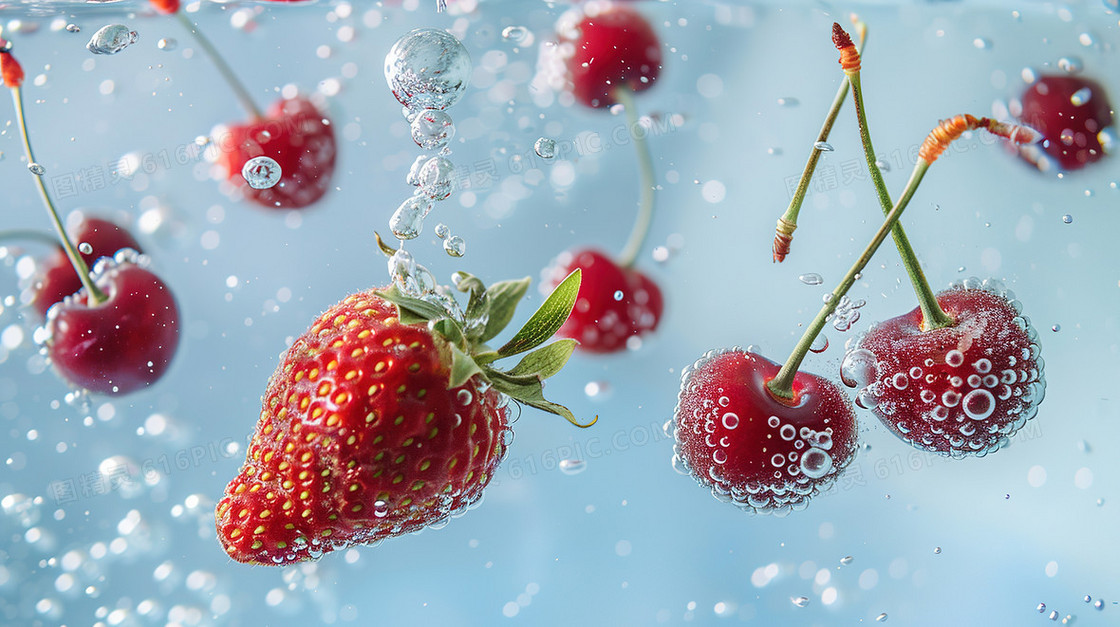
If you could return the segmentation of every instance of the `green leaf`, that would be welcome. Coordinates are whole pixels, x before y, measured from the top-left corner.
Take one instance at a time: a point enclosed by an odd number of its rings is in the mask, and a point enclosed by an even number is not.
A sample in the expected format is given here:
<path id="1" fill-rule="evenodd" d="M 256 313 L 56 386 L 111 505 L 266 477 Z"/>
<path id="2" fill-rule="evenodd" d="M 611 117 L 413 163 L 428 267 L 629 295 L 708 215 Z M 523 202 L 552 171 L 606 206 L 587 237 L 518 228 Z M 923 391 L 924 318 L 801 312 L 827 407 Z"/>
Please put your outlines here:
<path id="1" fill-rule="evenodd" d="M 579 422 L 568 408 L 562 405 L 546 400 L 543 395 L 543 383 L 535 376 L 514 376 L 499 371 L 487 370 L 486 375 L 492 383 L 495 389 L 526 405 L 563 417 L 575 426 L 583 428 L 589 427 L 597 422 L 598 416 L 588 423 L 584 424 Z"/>
<path id="2" fill-rule="evenodd" d="M 455 273 L 456 275 L 456 288 L 462 292 L 471 292 L 472 297 L 476 292 L 480 294 L 486 291 L 485 284 L 477 277 L 467 272 L 459 271 Z"/>
<path id="3" fill-rule="evenodd" d="M 479 342 L 485 342 L 497 336 L 509 323 L 513 316 L 517 305 L 525 295 L 530 283 L 530 279 L 526 277 L 520 280 L 499 282 L 490 287 L 486 294 L 486 298 L 489 302 L 489 315 L 487 323 L 483 332 L 479 338 Z"/>
<path id="4" fill-rule="evenodd" d="M 450 344 L 452 359 L 451 370 L 448 385 L 449 389 L 463 385 L 473 376 L 477 374 L 482 374 L 486 376 L 478 365 L 470 356 L 465 353 L 455 344 Z"/>
<path id="5" fill-rule="evenodd" d="M 555 288 L 545 301 L 524 326 L 516 333 L 514 337 L 497 351 L 503 358 L 533 349 L 552 337 L 568 318 L 575 303 L 581 281 L 581 271 L 577 268 Z"/>
<path id="6" fill-rule="evenodd" d="M 398 310 L 398 316 L 402 323 L 410 324 L 445 318 L 449 315 L 446 310 L 434 304 L 406 295 L 404 295 L 395 284 L 377 293 L 381 298 L 397 306 Z"/>
<path id="7" fill-rule="evenodd" d="M 484 319 L 488 319 L 490 307 L 490 301 L 486 294 L 486 287 L 480 279 L 468 273 L 460 271 L 456 273 L 456 287 L 461 291 L 470 293 L 467 307 L 464 315 L 466 325 L 469 330 L 468 334 L 472 342 L 478 341 L 479 336 L 484 332 L 485 325 L 477 322 Z"/>
<path id="8" fill-rule="evenodd" d="M 569 359 L 578 342 L 572 339 L 563 339 L 530 352 L 512 369 L 505 373 L 511 376 L 536 376 L 540 381 L 559 373 Z"/>
<path id="9" fill-rule="evenodd" d="M 451 344 L 465 344 L 463 333 L 457 322 L 449 318 L 443 318 L 432 325 L 432 330 L 441 335 Z"/>

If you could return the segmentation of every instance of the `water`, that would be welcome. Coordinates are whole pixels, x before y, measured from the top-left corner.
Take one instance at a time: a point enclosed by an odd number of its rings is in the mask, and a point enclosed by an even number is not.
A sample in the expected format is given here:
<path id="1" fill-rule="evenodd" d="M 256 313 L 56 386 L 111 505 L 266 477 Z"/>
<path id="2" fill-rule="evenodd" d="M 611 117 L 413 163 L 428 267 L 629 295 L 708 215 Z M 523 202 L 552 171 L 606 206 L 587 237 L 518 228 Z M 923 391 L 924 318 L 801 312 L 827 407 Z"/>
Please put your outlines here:
<path id="1" fill-rule="evenodd" d="M 65 214 L 79 206 L 129 225 L 181 305 L 181 346 L 168 374 L 150 390 L 118 398 L 68 394 L 34 343 L 40 319 L 25 306 L 19 282 L 50 249 L 34 242 L 0 241 L 0 419 L 6 443 L 0 451 L 0 624 L 416 624 L 866 624 L 886 613 L 892 625 L 1049 624 L 1071 613 L 1079 626 L 1116 623 L 1108 559 L 1086 559 L 1085 547 L 1114 547 L 1118 406 L 1113 394 L 1117 345 L 1116 156 L 1064 177 L 1034 172 L 977 132 L 932 166 L 905 217 L 909 237 L 935 290 L 972 274 L 1003 278 L 1036 326 L 1062 329 L 1041 336 L 1048 386 L 1039 414 L 1004 448 L 979 459 L 951 460 L 910 448 L 859 409 L 861 450 L 831 491 L 784 517 L 751 517 L 671 469 L 673 441 L 661 428 L 672 415 L 682 368 L 710 349 L 742 344 L 782 362 L 880 219 L 848 102 L 829 137 L 785 263 L 771 263 L 770 242 L 840 79 L 828 28 L 842 14 L 813 3 L 633 2 L 663 39 L 664 69 L 655 85 L 634 98 L 646 125 L 631 129 L 624 116 L 574 106 L 537 63 L 566 4 L 493 0 L 450 2 L 446 14 L 420 2 L 203 5 L 193 14 L 264 109 L 282 95 L 307 94 L 325 107 L 338 141 L 338 165 L 323 201 L 301 211 L 273 211 L 228 196 L 230 181 L 214 181 L 205 153 L 222 149 L 194 138 L 247 117 L 192 38 L 174 19 L 137 10 L 141 4 L 32 3 L 4 10 L 5 33 L 29 76 L 23 90 L 41 179 Z M 374 246 L 374 230 L 397 248 L 388 220 L 416 188 L 404 180 L 416 158 L 448 160 L 427 182 L 452 182 L 454 192 L 436 206 L 396 267 L 416 284 L 466 269 L 487 282 L 531 276 L 529 298 L 515 312 L 514 327 L 539 305 L 539 273 L 555 255 L 574 245 L 596 245 L 617 256 L 635 217 L 639 193 L 634 141 L 643 132 L 652 152 L 657 202 L 651 233 L 635 264 L 665 292 L 666 315 L 638 350 L 607 356 L 575 355 L 544 391 L 596 425 L 584 431 L 529 407 L 510 406 L 517 436 L 480 504 L 442 528 L 330 554 L 301 568 L 244 567 L 225 558 L 213 535 L 213 504 L 243 461 L 263 390 L 287 342 L 348 292 L 388 282 L 387 260 Z M 871 28 L 863 81 L 880 169 L 896 199 L 912 166 L 910 150 L 937 120 L 1019 97 L 1023 68 L 1095 78 L 1120 100 L 1120 26 L 1101 0 L 1068 3 L 855 3 Z M 425 150 L 383 77 L 383 59 L 397 40 L 416 28 L 450 28 L 470 56 L 470 80 L 436 81 L 447 97 L 418 104 L 452 116 L 456 134 Z M 838 381 L 846 343 L 874 323 L 914 309 L 908 281 L 889 240 L 848 294 L 861 315 L 845 333 L 826 323 L 831 346 L 806 358 L 803 369 Z M 14 126 L 3 126 L 0 228 L 50 231 Z M 83 45 L 98 28 L 121 22 L 141 35 L 117 56 L 91 55 Z M 464 258 L 449 257 L 443 246 L 454 236 L 470 245 Z M 875 364 L 851 360 L 846 374 L 865 380 Z M 535 148 L 541 137 L 555 141 L 550 159 Z M 15 119 L 5 96 L 0 119 Z"/>

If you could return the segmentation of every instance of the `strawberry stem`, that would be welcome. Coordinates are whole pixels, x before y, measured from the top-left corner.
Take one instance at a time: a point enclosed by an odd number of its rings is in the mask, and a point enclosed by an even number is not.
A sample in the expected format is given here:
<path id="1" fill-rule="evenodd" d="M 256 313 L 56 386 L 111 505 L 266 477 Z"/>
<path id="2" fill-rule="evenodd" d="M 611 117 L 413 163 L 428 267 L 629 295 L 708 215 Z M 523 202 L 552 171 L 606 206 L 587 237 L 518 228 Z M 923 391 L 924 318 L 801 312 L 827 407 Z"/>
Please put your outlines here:
<path id="1" fill-rule="evenodd" d="M 76 249 L 66 232 L 58 211 L 52 201 L 44 183 L 42 175 L 33 173 L 32 175 L 64 250 L 74 269 L 87 292 L 89 304 L 95 306 L 107 300 L 106 295 L 95 285 L 90 276 L 89 268 Z M 16 111 L 19 128 L 29 166 L 36 163 L 29 137 L 25 116 L 21 88 L 17 86 L 10 86 Z"/>
<path id="2" fill-rule="evenodd" d="M 849 82 L 846 80 L 841 82 L 814 144 L 802 174 L 789 205 L 779 220 L 773 250 L 773 260 L 778 263 L 782 262 L 788 253 L 793 232 L 797 227 L 797 219 L 818 161 L 823 150 L 822 145 L 827 141 L 832 129 L 849 91 Z M 854 20 L 860 40 L 859 49 L 861 53 L 865 43 L 866 26 L 861 22 Z"/>
<path id="3" fill-rule="evenodd" d="M 186 29 L 190 32 L 198 44 L 212 61 L 220 74 L 229 85 L 242 105 L 253 118 L 259 120 L 264 118 L 263 113 L 257 106 L 247 89 L 234 72 L 217 49 L 193 22 L 181 11 L 177 11 L 175 15 Z"/>
<path id="4" fill-rule="evenodd" d="M 869 244 L 832 293 L 832 297 L 821 309 L 809 325 L 788 359 L 774 378 L 765 385 L 774 397 L 780 400 L 790 400 L 794 398 L 792 387 L 793 380 L 805 356 L 809 351 L 810 347 L 823 328 L 828 318 L 835 310 L 841 299 L 849 290 L 894 226 L 910 201 L 930 165 L 926 160 L 919 159 L 901 196 Z"/>
<path id="5" fill-rule="evenodd" d="M 953 325 L 956 321 L 941 309 L 917 259 L 916 255 L 900 222 L 893 226 L 892 235 L 906 271 L 910 279 L 923 315 L 922 330 L 928 331 Z M 862 145 L 869 172 L 884 214 L 889 214 L 893 205 L 880 170 L 876 163 L 876 158 L 866 118 L 866 110 L 863 101 L 859 67 L 857 63 L 855 70 L 846 70 L 848 81 L 851 85 Z M 840 29 L 839 24 L 834 24 L 834 29 Z"/>
<path id="6" fill-rule="evenodd" d="M 650 230 L 654 208 L 656 180 L 650 151 L 646 137 L 647 133 L 635 132 L 640 123 L 632 92 L 625 85 L 614 89 L 613 95 L 616 100 L 623 105 L 627 121 L 628 132 L 634 143 L 639 165 L 640 185 L 639 209 L 637 217 L 624 249 L 617 260 L 620 266 L 628 268 L 635 264 Z"/>

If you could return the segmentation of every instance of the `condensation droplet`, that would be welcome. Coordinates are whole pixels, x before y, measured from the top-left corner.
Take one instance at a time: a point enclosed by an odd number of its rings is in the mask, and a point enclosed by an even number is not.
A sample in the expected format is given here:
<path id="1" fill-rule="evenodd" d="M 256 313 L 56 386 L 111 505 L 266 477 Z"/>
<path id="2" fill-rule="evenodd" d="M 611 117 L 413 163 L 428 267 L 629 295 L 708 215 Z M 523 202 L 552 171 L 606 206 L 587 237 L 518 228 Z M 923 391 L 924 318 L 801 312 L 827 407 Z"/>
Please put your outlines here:
<path id="1" fill-rule="evenodd" d="M 95 33 L 87 44 L 87 49 L 94 54 L 116 54 L 139 40 L 138 32 L 130 30 L 127 26 L 116 24 L 104 26 Z"/>
<path id="2" fill-rule="evenodd" d="M 241 174 L 250 187 L 257 190 L 271 188 L 278 183 L 282 175 L 281 166 L 273 159 L 266 156 L 257 156 L 246 161 L 242 169 Z"/>

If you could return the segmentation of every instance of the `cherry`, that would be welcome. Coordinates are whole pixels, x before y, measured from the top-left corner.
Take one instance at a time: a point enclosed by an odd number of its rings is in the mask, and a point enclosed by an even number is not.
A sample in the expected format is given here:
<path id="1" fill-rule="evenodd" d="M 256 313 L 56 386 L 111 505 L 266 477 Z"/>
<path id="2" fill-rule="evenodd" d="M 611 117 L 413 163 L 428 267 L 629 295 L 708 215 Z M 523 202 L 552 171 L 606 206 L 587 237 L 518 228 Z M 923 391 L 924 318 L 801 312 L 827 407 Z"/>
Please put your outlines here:
<path id="1" fill-rule="evenodd" d="M 299 96 L 274 102 L 263 119 L 258 119 L 242 124 L 216 128 L 213 134 L 219 150 L 216 161 L 224 177 L 240 188 L 248 199 L 264 207 L 282 209 L 295 209 L 307 207 L 317 201 L 329 190 L 337 153 L 336 141 L 333 128 L 323 113 L 306 97 Z M 280 166 L 281 178 L 273 187 L 258 189 L 249 186 L 241 172 L 247 161 L 260 156 L 270 157 Z"/>
<path id="2" fill-rule="evenodd" d="M 1104 157 L 1108 146 L 1102 144 L 1103 133 L 1109 132 L 1113 122 L 1112 109 L 1107 93 L 1100 83 L 1080 76 L 1062 75 L 1042 75 L 1027 87 L 1021 98 L 1022 108 L 1021 118 L 1025 124 L 1038 130 L 1043 136 L 1042 150 L 1064 170 L 1079 169 Z M 1042 169 L 1047 167 L 1046 160 L 1034 146 L 1019 149 L 1023 158 Z"/>
<path id="3" fill-rule="evenodd" d="M 663 299 L 659 287 L 643 274 L 629 267 L 621 267 L 605 253 L 591 249 L 562 252 L 542 274 L 541 289 L 548 293 L 576 268 L 582 269 L 582 279 L 575 304 L 570 316 L 558 332 L 562 336 L 578 340 L 582 350 L 594 353 L 610 353 L 626 348 L 628 339 L 648 333 L 656 329 L 663 311 Z"/>
<path id="4" fill-rule="evenodd" d="M 127 230 L 114 223 L 104 219 L 86 216 L 70 234 L 71 240 L 79 243 L 78 251 L 85 263 L 91 267 L 100 257 L 110 257 L 120 250 L 126 247 L 142 253 L 140 246 Z M 30 304 L 44 316 L 51 306 L 60 301 L 65 297 L 78 291 L 82 285 L 81 280 L 75 272 L 64 250 L 60 246 L 51 256 L 42 263 L 38 278 L 33 287 L 33 298 Z M 88 252 L 83 252 L 83 244 L 89 245 Z"/>
<path id="5" fill-rule="evenodd" d="M 90 391 L 113 395 L 122 395 L 152 384 L 167 370 L 178 344 L 178 308 L 170 290 L 156 275 L 135 263 L 127 261 L 112 265 L 95 278 L 95 284 L 106 296 L 103 302 L 91 303 L 88 291 L 83 289 L 54 307 L 48 319 L 48 353 L 54 365 L 66 380 Z"/>
<path id="6" fill-rule="evenodd" d="M 635 10 L 627 6 L 609 5 L 596 15 L 585 15 L 578 25 L 578 37 L 571 41 L 574 45 L 574 52 L 567 60 L 567 69 L 572 85 L 572 91 L 577 100 L 588 107 L 599 108 L 611 106 L 617 102 L 616 90 L 624 88 L 636 93 L 648 89 L 657 79 L 661 70 L 662 56 L 659 40 L 650 23 Z"/>
<path id="7" fill-rule="evenodd" d="M 812 497 L 825 489 L 855 457 L 857 441 L 856 417 L 850 401 L 834 383 L 818 376 L 799 371 L 793 379 L 791 400 L 779 400 L 765 387 L 779 372 L 779 366 L 761 355 L 736 349 L 709 352 L 684 372 L 672 427 L 675 436 L 674 467 L 689 473 L 720 500 L 729 501 L 750 512 L 783 514 L 804 508 Z"/>
<path id="8" fill-rule="evenodd" d="M 952 325 L 923 332 L 924 320 L 920 309 L 874 325 L 846 355 L 843 368 L 845 383 L 853 387 L 862 386 L 858 403 L 869 408 L 898 437 L 918 448 L 954 457 L 982 456 L 1006 445 L 1009 438 L 1034 416 L 1045 394 L 1044 363 L 1039 353 L 1038 337 L 1028 318 L 1020 313 L 1021 305 L 998 281 L 971 279 L 936 295 L 939 305 L 954 321 Z"/>

